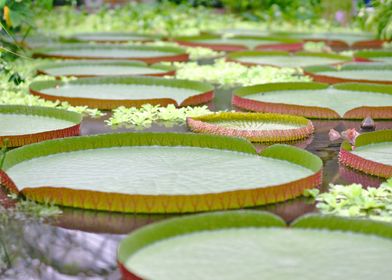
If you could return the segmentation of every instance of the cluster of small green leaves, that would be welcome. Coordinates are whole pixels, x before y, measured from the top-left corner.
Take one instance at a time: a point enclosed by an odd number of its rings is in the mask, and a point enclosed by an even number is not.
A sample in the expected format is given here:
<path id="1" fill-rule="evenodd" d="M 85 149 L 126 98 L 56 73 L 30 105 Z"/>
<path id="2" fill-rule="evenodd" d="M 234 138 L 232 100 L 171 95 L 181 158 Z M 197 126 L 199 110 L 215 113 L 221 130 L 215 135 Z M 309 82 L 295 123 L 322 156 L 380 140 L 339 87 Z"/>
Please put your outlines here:
<path id="1" fill-rule="evenodd" d="M 48 101 L 28 93 L 28 86 L 32 81 L 49 80 L 53 80 L 55 77 L 45 76 L 34 76 L 36 66 L 43 61 L 40 60 L 18 59 L 12 63 L 12 72 L 19 74 L 22 80 L 20 83 L 10 82 L 10 77 L 5 73 L 0 73 L 0 89 L 1 93 L 0 98 L 0 105 L 16 105 L 39 106 L 58 108 L 78 112 L 84 115 L 88 115 L 94 117 L 100 117 L 104 115 L 101 111 L 85 106 L 71 106 L 69 103 L 56 101 L 57 102 Z M 75 78 L 63 78 L 64 82 Z"/>
<path id="2" fill-rule="evenodd" d="M 332 52 L 332 50 L 324 43 L 326 42 L 316 42 L 308 41 L 310 42 L 305 42 L 303 46 L 304 51 L 313 52 Z"/>
<path id="3" fill-rule="evenodd" d="M 388 181 L 382 184 L 378 188 L 370 187 L 366 189 L 361 184 L 354 184 L 345 186 L 341 185 L 330 185 L 329 191 L 324 193 L 319 193 L 319 189 L 314 189 L 305 191 L 305 196 L 310 196 L 316 199 L 316 207 L 324 214 L 328 214 L 352 217 L 360 217 L 392 222 L 392 177 Z"/>
<path id="4" fill-rule="evenodd" d="M 179 79 L 184 79 L 207 82 L 224 87 L 229 87 L 244 86 L 260 84 L 282 82 L 309 82 L 313 80 L 309 77 L 304 75 L 302 69 L 286 68 L 281 68 L 266 66 L 260 66 L 248 67 L 238 63 L 232 62 L 228 62 L 223 59 L 217 59 L 214 64 L 208 65 L 199 65 L 193 62 L 187 63 L 174 63 L 177 69 L 175 77 Z"/>
<path id="5" fill-rule="evenodd" d="M 187 117 L 194 117 L 211 113 L 207 106 L 177 108 L 173 105 L 168 105 L 167 107 L 155 106 L 148 104 L 144 104 L 141 108 L 131 107 L 132 108 L 121 107 L 114 109 L 111 117 L 105 121 L 107 125 L 115 127 L 117 126 L 124 125 L 136 128 L 148 128 L 155 122 L 168 126 L 175 124 L 183 124 Z"/>

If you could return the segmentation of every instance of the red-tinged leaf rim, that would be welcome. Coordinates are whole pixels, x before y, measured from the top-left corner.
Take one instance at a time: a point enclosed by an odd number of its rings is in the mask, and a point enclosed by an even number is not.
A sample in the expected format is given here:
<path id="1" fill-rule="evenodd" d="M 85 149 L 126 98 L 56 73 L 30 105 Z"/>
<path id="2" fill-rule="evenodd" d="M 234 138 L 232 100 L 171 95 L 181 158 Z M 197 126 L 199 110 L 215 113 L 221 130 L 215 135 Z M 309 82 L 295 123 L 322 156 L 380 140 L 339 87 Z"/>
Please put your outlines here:
<path id="1" fill-rule="evenodd" d="M 57 68 L 73 66 L 81 66 L 79 65 L 88 66 L 94 66 L 98 67 L 105 66 L 122 66 L 137 67 L 149 69 L 163 70 L 159 73 L 143 74 L 136 74 L 136 76 L 166 76 L 175 74 L 175 67 L 158 63 L 157 64 L 149 65 L 142 61 L 122 61 L 108 60 L 110 61 L 100 60 L 95 61 L 93 60 L 88 60 L 84 61 L 79 59 L 77 62 L 73 61 L 63 61 L 47 63 L 40 65 L 36 68 L 37 74 L 47 75 L 51 76 L 51 74 L 47 71 L 53 68 Z M 86 78 L 99 76 L 103 76 L 92 73 L 88 74 L 79 75 L 81 74 L 57 75 L 53 77 L 59 78 L 63 76 L 69 77 Z M 135 76 L 135 74 L 125 75 L 126 76 Z"/>
<path id="2" fill-rule="evenodd" d="M 154 243 L 179 236 L 198 232 L 225 229 L 258 228 L 285 228 L 286 224 L 281 218 L 273 214 L 266 212 L 250 210 L 238 210 L 234 211 L 219 212 L 203 214 L 199 214 L 171 219 L 149 225 L 133 232 L 123 239 L 120 243 L 118 248 L 117 257 L 119 267 L 124 279 L 131 280 L 144 280 L 142 278 L 126 268 L 125 264 L 129 257 L 146 247 Z M 383 238 L 392 239 L 392 224 L 368 220 L 353 219 L 340 217 L 316 215 L 307 215 L 298 219 L 291 224 L 290 230 L 303 229 L 315 230 L 344 231 L 352 232 L 357 234 L 374 235 Z"/>
<path id="3" fill-rule="evenodd" d="M 39 81 L 31 83 L 29 87 L 30 93 L 50 101 L 65 101 L 74 106 L 85 106 L 102 109 L 113 109 L 121 106 L 132 107 L 140 107 L 145 104 L 166 106 L 170 104 L 177 106 L 182 106 L 197 105 L 209 102 L 214 98 L 214 87 L 207 83 L 186 80 L 168 79 L 156 77 L 144 77 L 140 76 L 132 77 L 122 77 L 98 77 L 88 78 L 66 82 L 58 81 Z M 200 92 L 185 99 L 182 103 L 178 104 L 177 101 L 169 97 L 165 98 L 135 99 L 122 100 L 116 99 L 100 99 L 81 97 L 71 97 L 50 95 L 42 92 L 42 90 L 66 84 L 85 85 L 108 84 L 126 84 L 157 85 L 178 88 L 192 89 Z"/>
<path id="4" fill-rule="evenodd" d="M 126 43 L 131 41 L 136 42 L 144 42 L 158 40 L 162 37 L 155 35 L 143 34 L 139 33 L 129 32 L 84 32 L 82 33 L 76 33 L 70 36 L 59 38 L 63 41 L 67 43 L 77 42 L 78 43 L 90 42 L 105 43 Z M 107 39 L 108 36 L 115 37 L 117 36 L 122 37 L 130 37 L 127 39 L 124 38 L 120 39 Z M 87 37 L 92 36 L 96 38 L 103 37 L 99 39 L 92 39 Z M 133 37 L 140 37 L 138 38 L 131 38 Z"/>
<path id="5" fill-rule="evenodd" d="M 68 121 L 74 124 L 65 128 L 54 130 L 50 130 L 42 132 L 29 134 L 13 135 L 0 136 L 0 146 L 4 145 L 6 139 L 8 147 L 15 147 L 42 141 L 57 138 L 61 138 L 66 137 L 75 136 L 80 134 L 80 124 L 82 120 L 82 115 L 78 113 L 59 109 L 44 107 L 33 106 L 13 105 L 0 105 L 0 114 L 16 114 L 34 116 L 50 117 L 51 118 Z"/>
<path id="6" fill-rule="evenodd" d="M 46 48 L 38 48 L 32 50 L 32 58 L 50 58 L 67 59 L 71 59 L 98 60 L 119 60 L 119 57 L 103 56 L 92 57 L 73 55 L 68 55 L 54 54 L 50 53 L 51 51 L 60 50 L 96 49 L 107 50 L 117 49 L 126 50 L 133 50 L 156 51 L 167 53 L 167 55 L 159 56 L 134 57 L 130 56 L 131 57 L 121 58 L 121 60 L 134 60 L 143 61 L 149 64 L 152 64 L 164 61 L 170 62 L 179 61 L 187 61 L 189 57 L 185 50 L 181 48 L 174 47 L 156 46 L 139 46 L 117 45 L 119 44 L 110 45 L 96 44 L 98 45 L 86 44 L 66 44 L 54 47 Z"/>
<path id="7" fill-rule="evenodd" d="M 328 83 L 293 82 L 291 83 L 278 83 L 250 86 L 237 89 L 233 91 L 232 104 L 239 108 L 257 112 L 270 113 L 287 114 L 301 116 L 313 119 L 362 119 L 370 115 L 374 119 L 388 119 L 392 118 L 392 106 L 363 106 L 352 109 L 346 112 L 341 116 L 335 111 L 329 108 L 324 107 L 308 106 L 291 104 L 267 102 L 259 101 L 246 98 L 253 94 L 257 94 L 261 92 L 269 92 L 285 90 L 292 90 L 294 95 L 296 90 L 319 90 L 326 89 L 331 86 Z M 340 84 L 336 84 L 332 86 L 337 89 L 343 90 L 363 92 L 373 92 L 387 94 L 392 94 L 392 85 L 387 85 L 360 83 L 344 83 Z M 327 66 L 322 66 L 322 68 L 327 67 L 331 69 Z"/>
<path id="8" fill-rule="evenodd" d="M 335 59 L 339 59 L 343 64 L 352 60 L 351 57 L 335 54 L 322 53 L 302 52 L 297 52 L 294 54 L 290 52 L 286 51 L 260 51 L 254 50 L 256 51 L 241 51 L 229 53 L 227 57 L 229 61 L 234 61 L 241 64 L 249 66 L 255 66 L 263 64 L 253 63 L 243 62 L 237 59 L 244 57 L 251 57 L 272 56 L 294 56 L 313 57 L 317 57 Z"/>
<path id="9" fill-rule="evenodd" d="M 305 138 L 312 134 L 314 130 L 312 122 L 302 117 L 297 116 L 276 114 L 262 113 L 225 112 L 211 114 L 197 117 L 191 117 L 187 118 L 187 125 L 193 132 L 240 137 L 245 138 L 253 142 L 278 142 L 293 141 Z M 243 129 L 232 128 L 225 126 L 220 126 L 219 121 L 230 121 L 269 122 L 288 124 L 292 124 L 300 127 L 289 129 L 257 130 L 243 128 Z"/>
<path id="10" fill-rule="evenodd" d="M 62 208 L 62 214 L 58 216 L 55 220 L 50 222 L 53 225 L 67 229 L 78 230 L 85 232 L 97 233 L 120 234 L 127 234 L 139 228 L 152 223 L 166 219 L 170 217 L 175 217 L 172 215 L 138 214 L 128 214 L 113 212 L 109 212 L 89 210 L 73 208 Z"/>
<path id="11" fill-rule="evenodd" d="M 383 44 L 391 41 L 385 40 L 365 40 L 363 41 L 359 41 L 354 43 L 352 47 L 354 49 L 369 49 L 378 48 L 382 48 Z"/>
<path id="12" fill-rule="evenodd" d="M 388 178 L 392 177 L 392 165 L 389 165 L 381 163 L 361 157 L 352 153 L 353 148 L 348 141 L 344 141 L 341 146 L 339 154 L 339 162 L 342 164 L 354 169 L 359 170 L 365 173 L 376 176 L 384 178 Z M 381 130 L 379 131 L 362 134 L 358 136 L 355 140 L 355 146 L 358 147 L 364 146 L 377 143 L 388 142 L 392 142 L 392 130 Z"/>
<path id="13" fill-rule="evenodd" d="M 181 45 L 187 46 L 202 47 L 206 47 L 218 51 L 238 51 L 250 49 L 245 42 L 244 44 L 238 43 L 224 42 L 222 37 L 218 35 L 206 34 L 201 35 L 193 36 L 186 36 L 176 37 L 172 39 Z M 300 43 L 301 41 L 296 39 L 275 37 L 253 36 L 249 35 L 249 36 L 238 35 L 227 38 L 228 40 L 232 39 L 241 40 L 253 40 L 263 42 L 267 41 L 271 41 L 271 46 L 278 44 L 273 42 L 280 42 L 281 44 Z M 203 42 L 200 40 L 207 40 L 209 39 L 222 39 L 222 43 Z M 258 46 L 255 47 L 257 50 Z"/>
<path id="14" fill-rule="evenodd" d="M 268 187 L 210 193 L 198 195 L 142 195 L 111 193 L 97 191 L 83 190 L 45 186 L 36 188 L 24 188 L 20 193 L 30 199 L 40 202 L 48 201 L 65 206 L 99 210 L 138 213 L 183 213 L 209 211 L 250 207 L 287 200 L 301 195 L 305 189 L 316 187 L 322 182 L 322 160 L 309 152 L 287 145 L 274 145 L 265 149 L 261 154 L 263 156 L 288 161 L 306 168 L 312 171 L 312 175 L 283 184 Z M 52 140 L 25 146 L 21 148 L 10 151 L 6 155 L 0 176 L 0 181 L 12 192 L 19 193 L 17 187 L 6 173 L 8 169 L 17 164 L 30 159 L 66 152 L 93 149 L 124 146 L 189 146 L 236 151 L 251 154 L 257 154 L 253 145 L 245 139 L 221 136 L 194 134 L 166 133 L 119 133 L 90 136 L 74 137 L 57 140 Z"/>
<path id="15" fill-rule="evenodd" d="M 325 72 L 331 72 L 331 71 L 335 72 L 344 71 L 349 70 L 347 71 L 366 70 L 392 70 L 392 64 L 373 63 L 367 62 L 369 63 L 353 63 L 341 65 L 340 67 L 335 67 L 330 65 L 314 66 L 304 67 L 304 73 L 309 76 L 313 78 L 314 81 L 318 82 L 331 84 L 342 83 L 357 83 L 380 84 L 392 84 L 392 81 L 384 80 L 374 80 L 356 79 L 352 79 L 336 77 L 329 76 L 322 73 Z"/>

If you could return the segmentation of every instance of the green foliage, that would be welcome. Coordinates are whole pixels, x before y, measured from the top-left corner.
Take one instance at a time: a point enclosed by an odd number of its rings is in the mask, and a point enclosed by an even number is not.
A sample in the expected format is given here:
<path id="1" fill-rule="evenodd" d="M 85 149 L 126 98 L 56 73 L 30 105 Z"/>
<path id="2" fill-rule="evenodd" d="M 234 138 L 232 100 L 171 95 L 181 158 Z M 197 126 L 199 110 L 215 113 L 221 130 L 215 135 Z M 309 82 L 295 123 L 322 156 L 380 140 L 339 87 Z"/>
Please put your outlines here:
<path id="1" fill-rule="evenodd" d="M 283 82 L 310 82 L 312 78 L 304 75 L 301 69 L 285 68 L 279 68 L 267 66 L 263 66 L 247 67 L 239 63 L 232 62 L 228 62 L 223 59 L 217 59 L 214 64 L 208 65 L 199 65 L 196 63 L 174 63 L 177 69 L 176 75 L 175 77 L 179 79 L 185 79 L 210 83 L 225 87 L 245 86 L 259 84 Z"/>
<path id="2" fill-rule="evenodd" d="M 374 6 L 374 11 L 370 13 L 370 14 L 367 20 L 367 25 L 377 30 L 377 35 L 378 33 L 379 38 L 383 39 L 388 40 L 392 39 L 392 0 L 373 0 L 372 2 Z"/>
<path id="3" fill-rule="evenodd" d="M 133 107 L 129 108 L 121 107 L 114 109 L 111 117 L 107 120 L 105 120 L 106 124 L 114 127 L 123 125 L 141 129 L 150 127 L 152 123 L 157 122 L 166 126 L 171 126 L 175 124 L 184 124 L 187 117 L 192 117 L 209 114 L 212 112 L 206 106 L 196 107 L 189 107 L 177 108 L 173 105 L 169 105 L 166 107 L 154 106 L 150 104 L 146 104 L 139 108 Z"/>
<path id="4" fill-rule="evenodd" d="M 316 201 L 316 207 L 324 214 L 329 214 L 348 217 L 358 217 L 384 221 L 392 222 L 392 178 L 377 188 L 369 187 L 366 190 L 362 185 L 354 184 L 345 186 L 341 185 L 330 185 L 329 192 L 321 193 L 316 189 L 306 191 L 305 195 L 314 197 Z"/>

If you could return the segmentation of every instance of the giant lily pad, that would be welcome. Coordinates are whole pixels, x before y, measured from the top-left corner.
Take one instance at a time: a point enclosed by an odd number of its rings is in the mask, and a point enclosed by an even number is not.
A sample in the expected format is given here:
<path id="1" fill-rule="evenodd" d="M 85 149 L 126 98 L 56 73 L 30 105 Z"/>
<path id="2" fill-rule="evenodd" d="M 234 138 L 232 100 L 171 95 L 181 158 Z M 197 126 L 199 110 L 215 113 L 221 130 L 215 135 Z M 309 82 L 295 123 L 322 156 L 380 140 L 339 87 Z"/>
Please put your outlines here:
<path id="1" fill-rule="evenodd" d="M 331 84 L 347 82 L 375 83 L 384 84 L 392 84 L 392 65 L 375 63 L 354 63 L 337 67 L 329 66 L 320 66 L 308 67 L 304 69 L 306 74 L 311 76 L 315 81 L 329 83 Z"/>
<path id="2" fill-rule="evenodd" d="M 305 138 L 312 134 L 314 130 L 312 122 L 304 118 L 295 116 L 276 114 L 242 113 L 238 112 L 222 112 L 224 113 L 219 113 L 196 117 L 189 117 L 187 120 L 187 124 L 190 129 L 195 132 L 240 137 L 246 138 L 253 142 L 278 142 L 291 141 Z"/>
<path id="3" fill-rule="evenodd" d="M 106 76 L 126 76 L 133 75 L 156 76 L 174 75 L 175 71 L 173 67 L 165 65 L 158 65 L 158 64 L 150 66 L 142 62 L 114 61 L 90 61 L 65 61 L 57 62 L 41 65 L 36 69 L 38 73 L 57 77 L 66 76 L 73 76 L 81 78 L 85 77 Z"/>
<path id="4" fill-rule="evenodd" d="M 258 46 L 269 46 L 277 44 L 288 43 L 297 43 L 300 41 L 293 39 L 289 39 L 269 37 L 245 36 L 239 36 L 223 37 L 211 35 L 200 35 L 202 36 L 179 37 L 175 39 L 179 44 L 187 46 L 202 47 L 206 47 L 218 51 L 236 51 L 243 50 L 252 49 Z"/>
<path id="5" fill-rule="evenodd" d="M 260 157 L 249 142 L 239 138 L 192 134 L 158 133 L 124 133 L 70 138 L 48 141 L 27 146 L 7 152 L 0 176 L 1 183 L 14 192 L 23 194 L 28 198 L 39 202 L 50 201 L 60 205 L 99 210 L 127 212 L 161 213 L 207 211 L 247 207 L 282 201 L 301 195 L 304 189 L 314 187 L 320 183 L 322 163 L 318 157 L 306 151 L 291 146 L 276 144 L 264 150 Z"/>
<path id="6" fill-rule="evenodd" d="M 158 39 L 158 37 L 154 36 L 135 33 L 127 32 L 89 32 L 85 33 L 78 33 L 64 39 L 68 40 L 80 42 L 91 42 L 112 43 L 125 43 L 131 41 L 143 42 Z"/>
<path id="7" fill-rule="evenodd" d="M 234 52 L 229 54 L 228 57 L 231 60 L 247 65 L 251 66 L 260 65 L 270 65 L 280 67 L 304 67 L 312 65 L 333 64 L 340 64 L 351 60 L 351 58 L 345 56 L 333 54 L 315 53 L 298 52 L 294 54 L 292 53 L 280 51 L 268 51 L 264 52 L 260 51 L 244 51 L 240 52 Z"/>
<path id="8" fill-rule="evenodd" d="M 392 63 L 392 51 L 386 51 L 388 50 L 382 51 L 384 50 L 380 50 L 376 51 L 359 51 L 355 53 L 355 57 L 361 59 L 369 59 L 373 61 L 389 63 Z"/>
<path id="9" fill-rule="evenodd" d="M 125 106 L 130 107 L 134 106 L 138 107 L 146 103 L 157 105 L 165 106 L 169 104 L 174 104 L 177 106 L 185 106 L 205 103 L 213 99 L 213 86 L 205 83 L 183 80 L 178 80 L 150 77 L 104 77 L 100 78 L 88 78 L 68 82 L 54 81 L 43 81 L 35 82 L 30 85 L 30 92 L 45 99 L 54 101 L 59 100 L 68 102 L 72 105 L 79 106 L 88 106 L 103 109 L 112 109 L 121 106 Z"/>
<path id="10" fill-rule="evenodd" d="M 357 137 L 355 141 L 355 149 L 347 142 L 343 142 L 339 156 L 339 161 L 345 165 L 369 174 L 381 177 L 388 178 L 392 177 L 392 130 L 382 130 L 374 132 L 363 134 Z"/>
<path id="11" fill-rule="evenodd" d="M 80 125 L 82 118 L 80 114 L 63 110 L 43 107 L 34 107 L 14 105 L 0 105 L 0 146 L 6 144 L 10 147 L 20 146 L 40 141 L 56 138 L 79 135 L 80 131 Z"/>
<path id="12" fill-rule="evenodd" d="M 274 84 L 259 85 L 241 88 L 234 91 L 232 104 L 240 108 L 258 112 L 281 113 L 297 115 L 313 118 L 324 119 L 337 119 L 341 118 L 354 119 L 362 119 L 369 116 L 375 119 L 385 119 L 392 118 L 392 86 L 386 85 L 364 84 L 337 84 L 331 87 L 327 84 L 317 83 L 278 83 Z"/>
<path id="13" fill-rule="evenodd" d="M 134 232 L 120 242 L 118 254 L 119 265 L 125 279 L 175 280 L 180 279 L 195 280 L 224 279 L 228 280 L 241 279 L 254 280 L 264 279 L 273 280 L 288 279 L 295 280 L 310 279 L 327 280 L 332 279 L 343 280 L 348 279 L 365 280 L 373 278 L 383 279 L 392 273 L 392 269 L 389 263 L 392 250 L 392 228 L 390 224 L 372 221 L 323 216 L 308 216 L 295 221 L 290 228 L 285 227 L 285 223 L 277 216 L 263 212 L 249 211 L 231 211 L 196 215 L 172 219 L 147 226 Z"/>
<path id="14" fill-rule="evenodd" d="M 73 59 L 99 59 L 132 60 L 140 60 L 149 63 L 155 63 L 163 61 L 184 61 L 188 60 L 188 56 L 183 49 L 172 47 L 139 46 L 111 45 L 101 45 L 79 44 L 68 44 L 49 48 L 35 49 L 33 52 L 33 57 L 46 58 Z"/>
<path id="15" fill-rule="evenodd" d="M 276 35 L 305 40 L 306 41 L 314 41 L 316 42 L 321 41 L 325 42 L 334 48 L 342 49 L 347 48 L 356 43 L 360 41 L 373 39 L 376 37 L 372 34 L 368 33 L 336 33 L 326 32 L 304 33 L 287 33 L 279 32 L 281 33 L 276 33 Z"/>

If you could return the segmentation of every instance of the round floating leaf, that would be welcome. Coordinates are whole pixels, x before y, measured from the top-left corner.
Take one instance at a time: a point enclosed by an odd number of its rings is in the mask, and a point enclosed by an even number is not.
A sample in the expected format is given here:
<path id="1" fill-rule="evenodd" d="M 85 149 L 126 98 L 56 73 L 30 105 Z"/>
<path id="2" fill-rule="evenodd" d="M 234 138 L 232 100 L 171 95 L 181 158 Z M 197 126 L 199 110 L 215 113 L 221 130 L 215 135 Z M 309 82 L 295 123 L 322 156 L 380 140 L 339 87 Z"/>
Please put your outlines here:
<path id="1" fill-rule="evenodd" d="M 263 279 L 313 279 L 315 274 L 319 280 L 338 279 L 354 279 L 363 280 L 375 277 L 381 279 L 392 273 L 392 269 L 388 263 L 392 248 L 392 226 L 386 223 L 318 216 L 310 216 L 299 220 L 290 228 L 285 228 L 284 222 L 276 216 L 262 212 L 248 211 L 231 211 L 196 215 L 172 219 L 147 226 L 134 232 L 120 242 L 118 253 L 119 265 L 125 279 L 190 279 L 260 279 L 261 274 Z M 366 266 L 362 266 L 365 260 Z"/>
<path id="2" fill-rule="evenodd" d="M 369 59 L 373 61 L 389 63 L 392 63 L 392 51 L 382 50 L 375 51 L 375 50 L 367 51 L 359 51 L 355 53 L 355 57 L 361 59 Z"/>
<path id="3" fill-rule="evenodd" d="M 177 41 L 180 44 L 186 46 L 202 47 L 206 47 L 212 49 L 216 51 L 237 51 L 251 49 L 255 48 L 259 46 L 272 46 L 277 44 L 288 43 L 297 43 L 300 41 L 293 39 L 281 38 L 269 37 L 247 36 L 242 36 L 222 37 L 214 35 L 202 35 L 198 36 L 178 37 L 173 40 Z"/>
<path id="4" fill-rule="evenodd" d="M 386 178 L 392 177 L 392 130 L 381 130 L 379 131 L 363 134 L 357 137 L 355 141 L 355 149 L 352 148 L 351 144 L 347 142 L 343 142 L 339 154 L 339 161 L 343 164 L 366 173 Z"/>
<path id="5" fill-rule="evenodd" d="M 67 41 L 82 42 L 90 42 L 113 43 L 123 43 L 131 41 L 135 41 L 142 42 L 154 40 L 159 39 L 159 37 L 155 36 L 141 34 L 128 32 L 89 32 L 85 33 L 78 33 L 63 39 Z"/>
<path id="6" fill-rule="evenodd" d="M 66 61 L 56 62 L 40 65 L 37 69 L 37 73 L 56 77 L 67 76 L 74 76 L 79 78 L 101 76 L 131 76 L 129 75 L 160 76 L 173 75 L 175 72 L 175 68 L 171 66 L 157 64 L 150 66 L 142 62 L 114 61 L 97 61 L 89 60 L 87 61 Z"/>
<path id="7" fill-rule="evenodd" d="M 301 195 L 304 189 L 315 187 L 320 183 L 322 163 L 318 157 L 306 151 L 286 145 L 274 145 L 264 150 L 260 157 L 251 144 L 243 139 L 219 136 L 191 134 L 157 133 L 126 133 L 70 138 L 25 146 L 7 153 L 1 174 L 1 182 L 14 192 L 20 192 L 27 197 L 40 202 L 49 200 L 61 205 L 100 210 L 128 212 L 161 213 L 206 211 L 247 207 L 282 201 Z"/>
<path id="8" fill-rule="evenodd" d="M 32 143 L 55 138 L 59 138 L 78 135 L 80 132 L 80 125 L 82 118 L 80 114 L 63 110 L 51 108 L 13 105 L 0 105 L 0 146 L 7 144 L 7 146 L 12 147 L 20 146 Z"/>
<path id="9" fill-rule="evenodd" d="M 264 52 L 260 51 L 244 51 L 240 52 L 236 52 L 230 53 L 227 57 L 231 60 L 247 65 L 251 66 L 258 65 L 270 65 L 280 67 L 304 67 L 312 65 L 335 64 L 340 64 L 351 60 L 351 58 L 349 57 L 334 54 L 316 53 L 298 52 L 294 54 L 292 53 L 280 51 L 268 51 Z"/>
<path id="10" fill-rule="evenodd" d="M 351 45 L 363 40 L 373 39 L 376 37 L 372 34 L 368 33 L 336 33 L 326 32 L 304 33 L 294 33 L 280 32 L 275 34 L 292 38 L 302 39 L 306 41 L 320 41 L 325 42 L 334 48 L 347 48 Z"/>
<path id="11" fill-rule="evenodd" d="M 347 64 L 340 67 L 326 66 L 318 66 L 308 67 L 304 69 L 305 73 L 313 78 L 316 82 L 322 82 L 331 84 L 349 82 L 371 83 L 388 84 L 392 84 L 392 65 L 375 63 L 354 63 L 350 64 Z"/>
<path id="12" fill-rule="evenodd" d="M 361 119 L 370 116 L 374 119 L 387 119 L 392 118 L 392 86 L 388 85 L 364 84 L 346 83 L 348 84 L 339 84 L 332 86 L 320 83 L 277 83 L 273 84 L 259 85 L 241 88 L 234 91 L 232 104 L 240 108 L 258 112 L 281 113 L 304 116 L 305 117 L 323 119 L 337 119 L 341 118 L 352 119 Z"/>
<path id="13" fill-rule="evenodd" d="M 99 59 L 130 60 L 140 60 L 149 63 L 155 63 L 163 61 L 184 61 L 188 60 L 188 56 L 183 49 L 172 47 L 139 46 L 111 45 L 101 45 L 79 44 L 68 44 L 65 45 L 48 48 L 37 49 L 33 50 L 33 57 L 46 58 L 73 59 Z"/>
<path id="14" fill-rule="evenodd" d="M 149 77 L 101 77 L 99 78 L 88 78 L 68 82 L 54 81 L 43 81 L 35 82 L 30 85 L 30 92 L 45 99 L 53 101 L 59 100 L 66 101 L 75 106 L 87 106 L 102 109 L 113 109 L 121 106 L 132 107 L 134 106 L 139 107 L 144 104 L 149 104 L 165 106 L 172 104 L 179 106 L 185 106 L 206 103 L 213 99 L 213 86 L 205 83 L 183 80 L 179 80 Z"/>
<path id="15" fill-rule="evenodd" d="M 307 137 L 313 133 L 314 129 L 311 121 L 301 117 L 287 115 L 275 114 L 243 113 L 235 112 L 224 112 L 196 117 L 191 117 L 187 119 L 187 125 L 193 132 L 241 137 L 246 138 L 253 142 L 279 142 L 299 140 Z"/>

